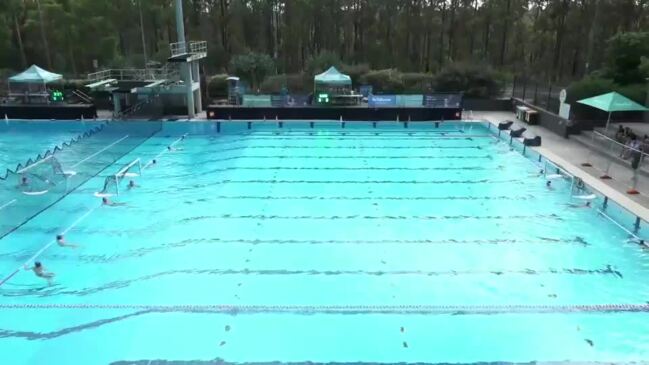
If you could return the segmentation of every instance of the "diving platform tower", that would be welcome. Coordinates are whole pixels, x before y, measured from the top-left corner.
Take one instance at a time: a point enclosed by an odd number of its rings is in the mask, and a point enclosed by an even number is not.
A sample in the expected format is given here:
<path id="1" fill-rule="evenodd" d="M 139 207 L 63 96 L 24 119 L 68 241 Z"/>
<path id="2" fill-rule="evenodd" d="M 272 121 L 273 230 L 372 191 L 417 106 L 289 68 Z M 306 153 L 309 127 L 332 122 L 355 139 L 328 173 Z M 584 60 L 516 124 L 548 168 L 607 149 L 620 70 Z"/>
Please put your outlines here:
<path id="1" fill-rule="evenodd" d="M 186 92 L 187 116 L 192 119 L 196 113 L 202 112 L 202 105 L 200 85 L 200 60 L 207 56 L 207 41 L 198 41 L 186 42 L 185 37 L 183 7 L 183 0 L 175 0 L 175 7 L 177 42 L 170 44 L 171 56 L 168 60 L 168 62 L 180 64 L 180 73 Z"/>
<path id="2" fill-rule="evenodd" d="M 86 87 L 93 92 L 109 92 L 112 98 L 114 118 L 125 118 L 148 104 L 158 103 L 162 105 L 162 113 L 182 115 L 184 110 L 189 118 L 194 118 L 196 114 L 202 112 L 202 107 L 200 77 L 200 61 L 207 56 L 207 41 L 186 41 L 184 29 L 183 4 L 182 0 L 175 0 L 177 42 L 169 44 L 171 54 L 166 64 L 159 68 L 131 69 L 108 69 L 88 74 Z"/>

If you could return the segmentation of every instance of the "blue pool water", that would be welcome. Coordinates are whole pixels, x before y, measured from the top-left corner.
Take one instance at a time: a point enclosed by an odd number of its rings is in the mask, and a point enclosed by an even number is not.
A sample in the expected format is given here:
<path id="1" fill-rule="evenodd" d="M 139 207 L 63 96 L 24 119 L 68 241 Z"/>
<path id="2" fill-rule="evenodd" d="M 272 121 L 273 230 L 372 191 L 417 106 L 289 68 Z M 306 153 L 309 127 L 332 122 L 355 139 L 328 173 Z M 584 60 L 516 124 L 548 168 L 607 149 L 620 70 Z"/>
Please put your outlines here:
<path id="1" fill-rule="evenodd" d="M 82 246 L 76 250 L 52 245 L 37 258 L 57 276 L 51 286 L 28 271 L 18 271 L 0 289 L 0 357 L 3 364 L 33 364 L 48 359 L 57 364 L 208 363 L 217 359 L 232 363 L 277 362 L 450 363 L 552 361 L 638 361 L 649 357 L 649 323 L 646 312 L 593 311 L 594 305 L 645 304 L 649 293 L 647 252 L 626 241 L 628 235 L 592 209 L 569 208 L 570 181 L 555 179 L 553 190 L 547 189 L 538 166 L 492 135 L 484 126 L 455 123 L 404 126 L 394 123 L 340 125 L 320 122 L 312 130 L 307 123 L 277 125 L 256 123 L 249 131 L 244 124 L 222 124 L 219 134 L 214 123 L 168 123 L 162 130 L 39 215 L 0 240 L 0 275 L 5 278 L 52 240 L 55 234 L 68 229 L 67 240 Z M 136 188 L 111 198 L 127 206 L 101 207 L 93 194 L 102 188 L 105 177 L 138 157 L 143 165 L 155 157 L 158 163 L 143 170 Z M 165 147 L 176 140 L 177 151 L 165 152 Z"/>

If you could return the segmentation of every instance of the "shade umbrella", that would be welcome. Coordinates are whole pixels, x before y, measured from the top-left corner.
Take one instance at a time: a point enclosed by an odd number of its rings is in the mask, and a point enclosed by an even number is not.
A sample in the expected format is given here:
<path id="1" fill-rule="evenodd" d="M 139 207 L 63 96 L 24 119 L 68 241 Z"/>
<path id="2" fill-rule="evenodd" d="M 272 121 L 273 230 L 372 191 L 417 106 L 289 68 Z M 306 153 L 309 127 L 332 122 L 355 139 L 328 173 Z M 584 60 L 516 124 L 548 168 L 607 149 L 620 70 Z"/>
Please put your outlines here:
<path id="1" fill-rule="evenodd" d="M 612 112 L 625 111 L 649 111 L 649 109 L 642 105 L 616 92 L 608 93 L 576 101 L 578 103 L 586 105 L 608 112 L 608 117 L 606 125 L 607 131 L 609 126 Z"/>

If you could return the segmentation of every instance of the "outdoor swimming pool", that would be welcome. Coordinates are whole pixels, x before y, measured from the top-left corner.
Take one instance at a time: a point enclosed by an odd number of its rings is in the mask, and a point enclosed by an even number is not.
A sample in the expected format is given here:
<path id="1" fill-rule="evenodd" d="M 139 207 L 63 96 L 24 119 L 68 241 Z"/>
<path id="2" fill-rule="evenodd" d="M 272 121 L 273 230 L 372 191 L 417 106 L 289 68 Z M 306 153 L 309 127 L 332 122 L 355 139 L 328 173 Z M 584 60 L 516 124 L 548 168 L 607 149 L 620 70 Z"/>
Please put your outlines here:
<path id="1" fill-rule="evenodd" d="M 162 130 L 52 206 L 0 240 L 0 275 L 5 279 L 64 230 L 68 241 L 82 245 L 78 250 L 52 245 L 37 258 L 57 276 L 53 286 L 21 269 L 0 287 L 0 357 L 3 364 L 28 364 L 48 361 L 58 364 L 205 364 L 220 360 L 233 363 L 272 362 L 447 363 L 555 361 L 637 361 L 649 358 L 649 323 L 644 305 L 649 297 L 649 260 L 639 245 L 625 242 L 629 235 L 592 209 L 569 208 L 571 181 L 557 178 L 549 191 L 537 166 L 479 124 L 444 123 L 435 129 L 435 124 L 359 123 L 297 123 L 253 123 L 220 123 L 202 123 L 166 123 Z M 105 178 L 138 157 L 144 165 L 155 157 L 158 163 L 143 170 L 136 188 L 111 198 L 127 206 L 102 207 L 93 194 L 102 188 Z M 178 151 L 163 152 L 174 141 Z M 637 311 L 626 313 L 624 305 L 634 305 Z"/>

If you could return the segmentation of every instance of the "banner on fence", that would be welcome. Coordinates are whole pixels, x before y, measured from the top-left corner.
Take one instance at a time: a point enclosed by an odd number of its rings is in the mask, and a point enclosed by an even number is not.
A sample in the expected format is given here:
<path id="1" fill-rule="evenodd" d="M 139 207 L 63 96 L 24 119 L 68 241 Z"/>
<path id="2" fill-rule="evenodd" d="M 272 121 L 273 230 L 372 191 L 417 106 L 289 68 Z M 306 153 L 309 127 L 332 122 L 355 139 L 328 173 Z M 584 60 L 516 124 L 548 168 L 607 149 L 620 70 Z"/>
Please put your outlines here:
<path id="1" fill-rule="evenodd" d="M 420 95 L 399 95 L 398 94 L 396 103 L 398 107 L 421 107 L 423 103 L 423 95 L 419 94 Z"/>
<path id="2" fill-rule="evenodd" d="M 272 104 L 271 99 L 271 95 L 260 95 L 244 94 L 243 99 L 242 105 L 245 107 L 270 107 Z"/>
<path id="3" fill-rule="evenodd" d="M 368 99 L 368 103 L 369 107 L 395 107 L 397 104 L 397 95 L 369 95 Z"/>
<path id="4" fill-rule="evenodd" d="M 424 96 L 423 101 L 423 106 L 431 108 L 461 108 L 462 104 L 462 94 L 430 94 Z"/>

